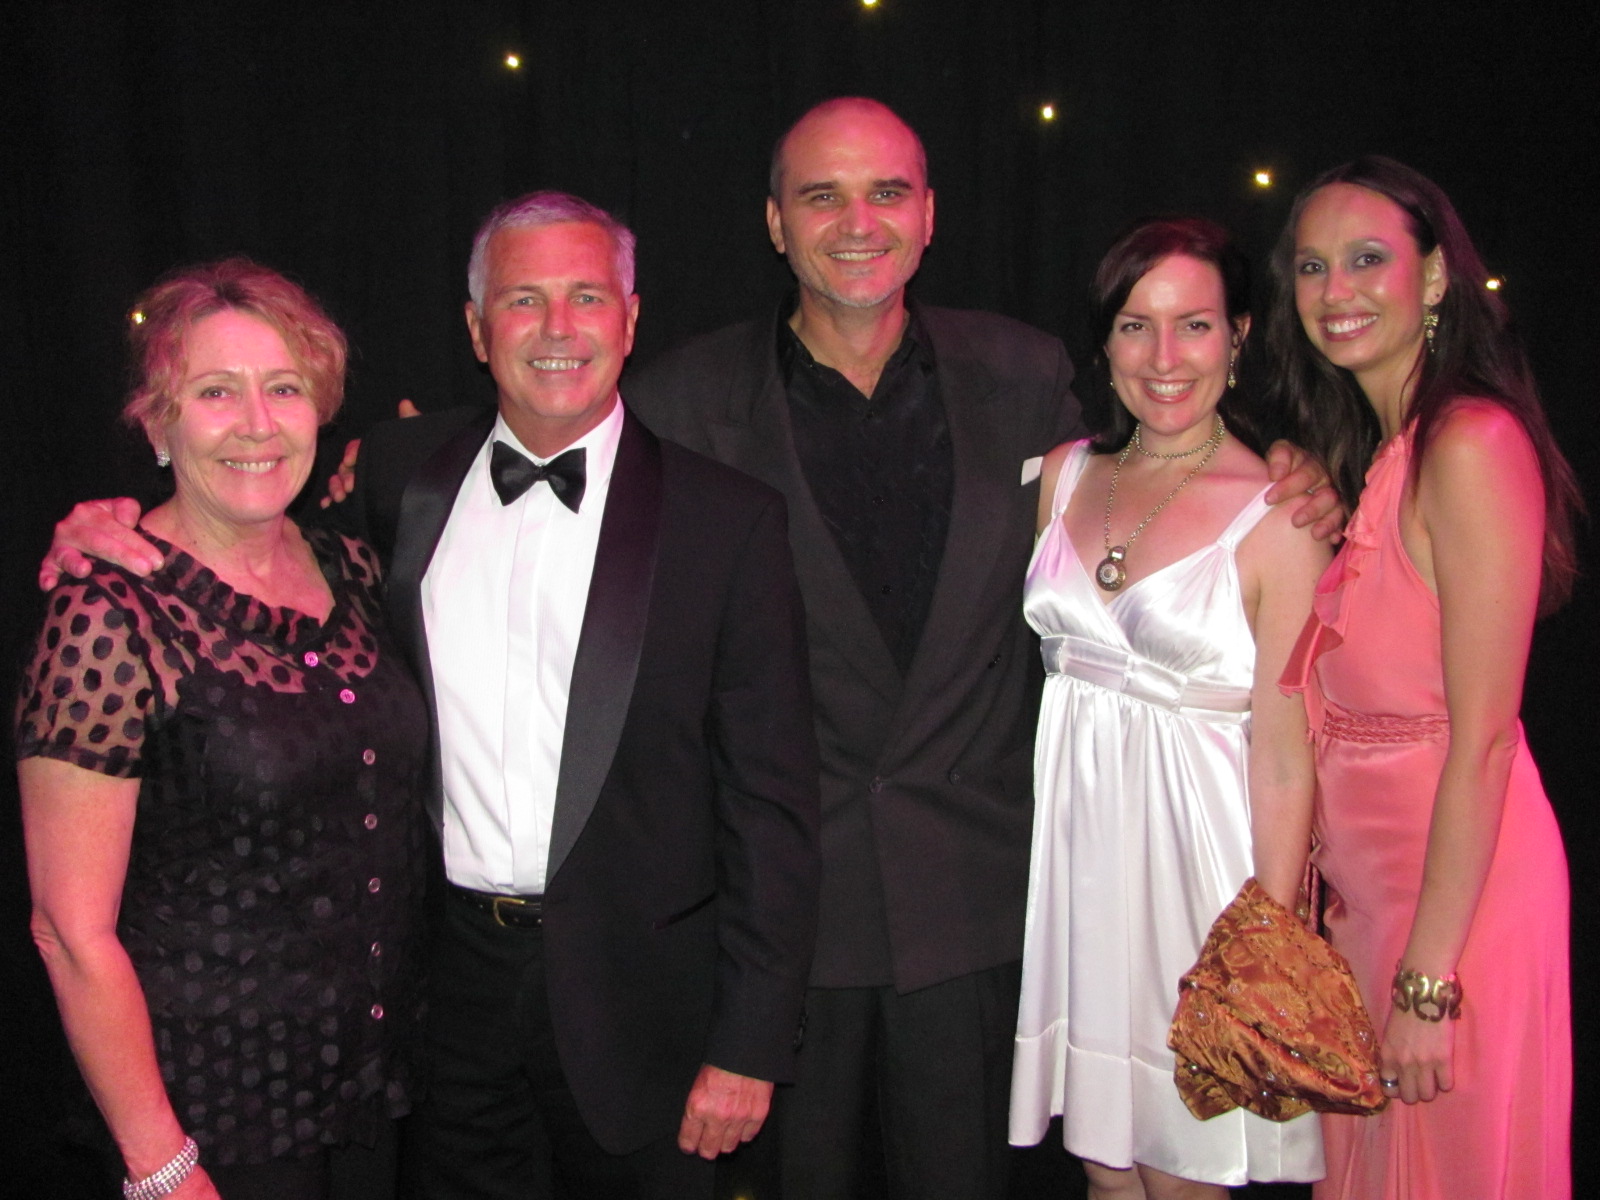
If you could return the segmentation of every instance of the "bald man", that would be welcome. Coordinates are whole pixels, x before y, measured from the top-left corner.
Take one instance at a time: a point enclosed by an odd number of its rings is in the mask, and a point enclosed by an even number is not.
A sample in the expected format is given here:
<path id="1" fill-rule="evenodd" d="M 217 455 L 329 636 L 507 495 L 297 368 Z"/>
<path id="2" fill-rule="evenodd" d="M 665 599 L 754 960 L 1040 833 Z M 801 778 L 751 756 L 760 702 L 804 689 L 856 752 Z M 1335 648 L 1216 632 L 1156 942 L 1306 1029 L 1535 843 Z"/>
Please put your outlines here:
<path id="1" fill-rule="evenodd" d="M 791 538 L 808 615 L 812 679 L 823 762 L 823 902 L 797 1085 L 779 1091 L 784 1200 L 855 1195 L 865 1114 L 880 1112 L 892 1194 L 931 1200 L 1005 1195 L 1006 1114 L 1018 990 L 1032 805 L 1031 755 L 1040 671 L 1037 644 L 1021 618 L 1021 583 L 1031 544 L 1038 483 L 1025 478 L 1024 463 L 1081 431 L 1069 360 L 1058 340 L 1002 316 L 908 304 L 906 289 L 933 234 L 935 209 L 921 141 L 890 109 L 871 99 L 834 99 L 810 111 L 777 143 L 767 208 L 768 233 L 793 270 L 799 292 L 772 315 L 693 340 L 623 382 L 630 405 L 656 430 L 777 486 L 790 500 Z"/>

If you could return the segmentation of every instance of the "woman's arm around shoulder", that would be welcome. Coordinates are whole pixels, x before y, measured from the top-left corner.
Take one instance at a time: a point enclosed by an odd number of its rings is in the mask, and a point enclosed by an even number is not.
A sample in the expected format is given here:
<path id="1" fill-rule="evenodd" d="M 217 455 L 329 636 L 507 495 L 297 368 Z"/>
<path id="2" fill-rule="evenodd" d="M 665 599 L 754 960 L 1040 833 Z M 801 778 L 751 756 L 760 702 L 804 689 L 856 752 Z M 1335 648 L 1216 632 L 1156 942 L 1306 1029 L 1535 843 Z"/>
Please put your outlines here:
<path id="1" fill-rule="evenodd" d="M 1241 543 L 1237 556 L 1245 609 L 1255 640 L 1256 656 L 1252 688 L 1252 727 L 1249 772 L 1249 798 L 1255 875 L 1264 889 L 1287 908 L 1294 909 L 1309 848 L 1315 779 L 1303 696 L 1283 694 L 1277 683 L 1310 612 L 1315 586 L 1332 555 L 1327 543 L 1294 522 L 1297 514 L 1287 505 L 1271 509 Z"/>

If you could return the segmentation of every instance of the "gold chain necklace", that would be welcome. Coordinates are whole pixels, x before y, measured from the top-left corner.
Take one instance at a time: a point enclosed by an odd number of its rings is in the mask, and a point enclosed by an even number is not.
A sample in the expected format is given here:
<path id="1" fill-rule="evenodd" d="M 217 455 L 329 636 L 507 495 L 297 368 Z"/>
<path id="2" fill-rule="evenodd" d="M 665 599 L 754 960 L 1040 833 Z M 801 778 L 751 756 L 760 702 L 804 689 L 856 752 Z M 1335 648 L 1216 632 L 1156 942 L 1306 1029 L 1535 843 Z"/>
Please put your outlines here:
<path id="1" fill-rule="evenodd" d="M 1222 443 L 1226 432 L 1221 416 L 1216 415 L 1213 435 L 1192 450 L 1175 454 L 1159 454 L 1145 450 L 1139 437 L 1140 426 L 1136 425 L 1133 437 L 1119 455 L 1114 469 L 1106 504 L 1103 533 L 1106 556 L 1096 567 L 1094 575 L 1097 583 L 1104 591 L 1116 592 L 1126 583 L 1127 573 L 1123 564 L 1128 550 L 1146 526 L 1210 461 Z M 1204 450 L 1202 459 L 1133 530 L 1122 545 L 1111 545 L 1111 519 L 1120 471 L 1135 447 L 1146 456 L 1168 459 L 1180 459 Z"/>
<path id="2" fill-rule="evenodd" d="M 1142 445 L 1142 424 L 1136 424 L 1130 443 L 1136 451 L 1145 457 L 1153 459 L 1172 461 L 1189 458 L 1207 449 L 1211 444 L 1210 439 L 1188 450 L 1180 452 L 1162 452 L 1150 451 Z"/>

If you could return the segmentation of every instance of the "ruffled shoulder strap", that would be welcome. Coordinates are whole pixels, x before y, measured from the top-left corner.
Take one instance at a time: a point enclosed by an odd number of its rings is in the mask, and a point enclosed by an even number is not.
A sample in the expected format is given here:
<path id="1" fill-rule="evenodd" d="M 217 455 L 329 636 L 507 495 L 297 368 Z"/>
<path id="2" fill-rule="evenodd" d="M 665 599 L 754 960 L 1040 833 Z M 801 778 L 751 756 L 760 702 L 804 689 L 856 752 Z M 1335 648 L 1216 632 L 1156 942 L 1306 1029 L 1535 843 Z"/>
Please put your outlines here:
<path id="1" fill-rule="evenodd" d="M 1324 720 L 1321 692 L 1312 679 L 1316 658 L 1342 644 L 1349 618 L 1348 591 L 1365 570 L 1370 570 L 1381 541 L 1383 521 L 1392 521 L 1398 489 L 1403 488 L 1409 459 L 1411 430 L 1409 426 L 1378 451 L 1366 474 L 1366 486 L 1358 506 L 1345 529 L 1342 547 L 1316 586 L 1312 610 L 1278 683 L 1283 692 L 1304 694 L 1312 736 L 1320 732 Z"/>

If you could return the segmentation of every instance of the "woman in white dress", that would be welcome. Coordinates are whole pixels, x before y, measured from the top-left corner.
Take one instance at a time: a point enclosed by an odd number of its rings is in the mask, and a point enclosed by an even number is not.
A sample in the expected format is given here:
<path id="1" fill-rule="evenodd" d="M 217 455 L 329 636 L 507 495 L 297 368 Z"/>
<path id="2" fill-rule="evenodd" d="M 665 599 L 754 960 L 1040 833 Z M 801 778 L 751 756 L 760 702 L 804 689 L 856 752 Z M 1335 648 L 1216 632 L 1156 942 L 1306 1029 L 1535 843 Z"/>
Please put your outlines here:
<path id="1" fill-rule="evenodd" d="M 1250 328 L 1247 266 L 1220 227 L 1188 218 L 1144 222 L 1118 240 L 1098 269 L 1094 287 L 1096 331 L 1115 395 L 1105 427 L 1094 440 L 1056 447 L 1043 462 L 1038 541 L 1026 585 L 1026 616 L 1042 639 L 1047 675 L 1036 753 L 1036 809 L 1011 1123 L 1014 1144 L 1036 1144 L 1059 1113 L 1066 1147 L 1084 1161 L 1093 1198 L 1219 1197 L 1250 1179 L 1308 1181 L 1322 1175 L 1320 1139 L 1314 1116 L 1278 1125 L 1238 1109 L 1203 1123 L 1188 1113 L 1176 1088 L 1166 1039 L 1181 974 L 1193 964 L 1212 922 L 1252 874 L 1282 904 L 1294 908 L 1308 849 L 1313 780 L 1303 704 L 1276 687 L 1329 554 L 1286 510 L 1265 504 L 1269 475 L 1232 390 L 1239 351 Z"/>

